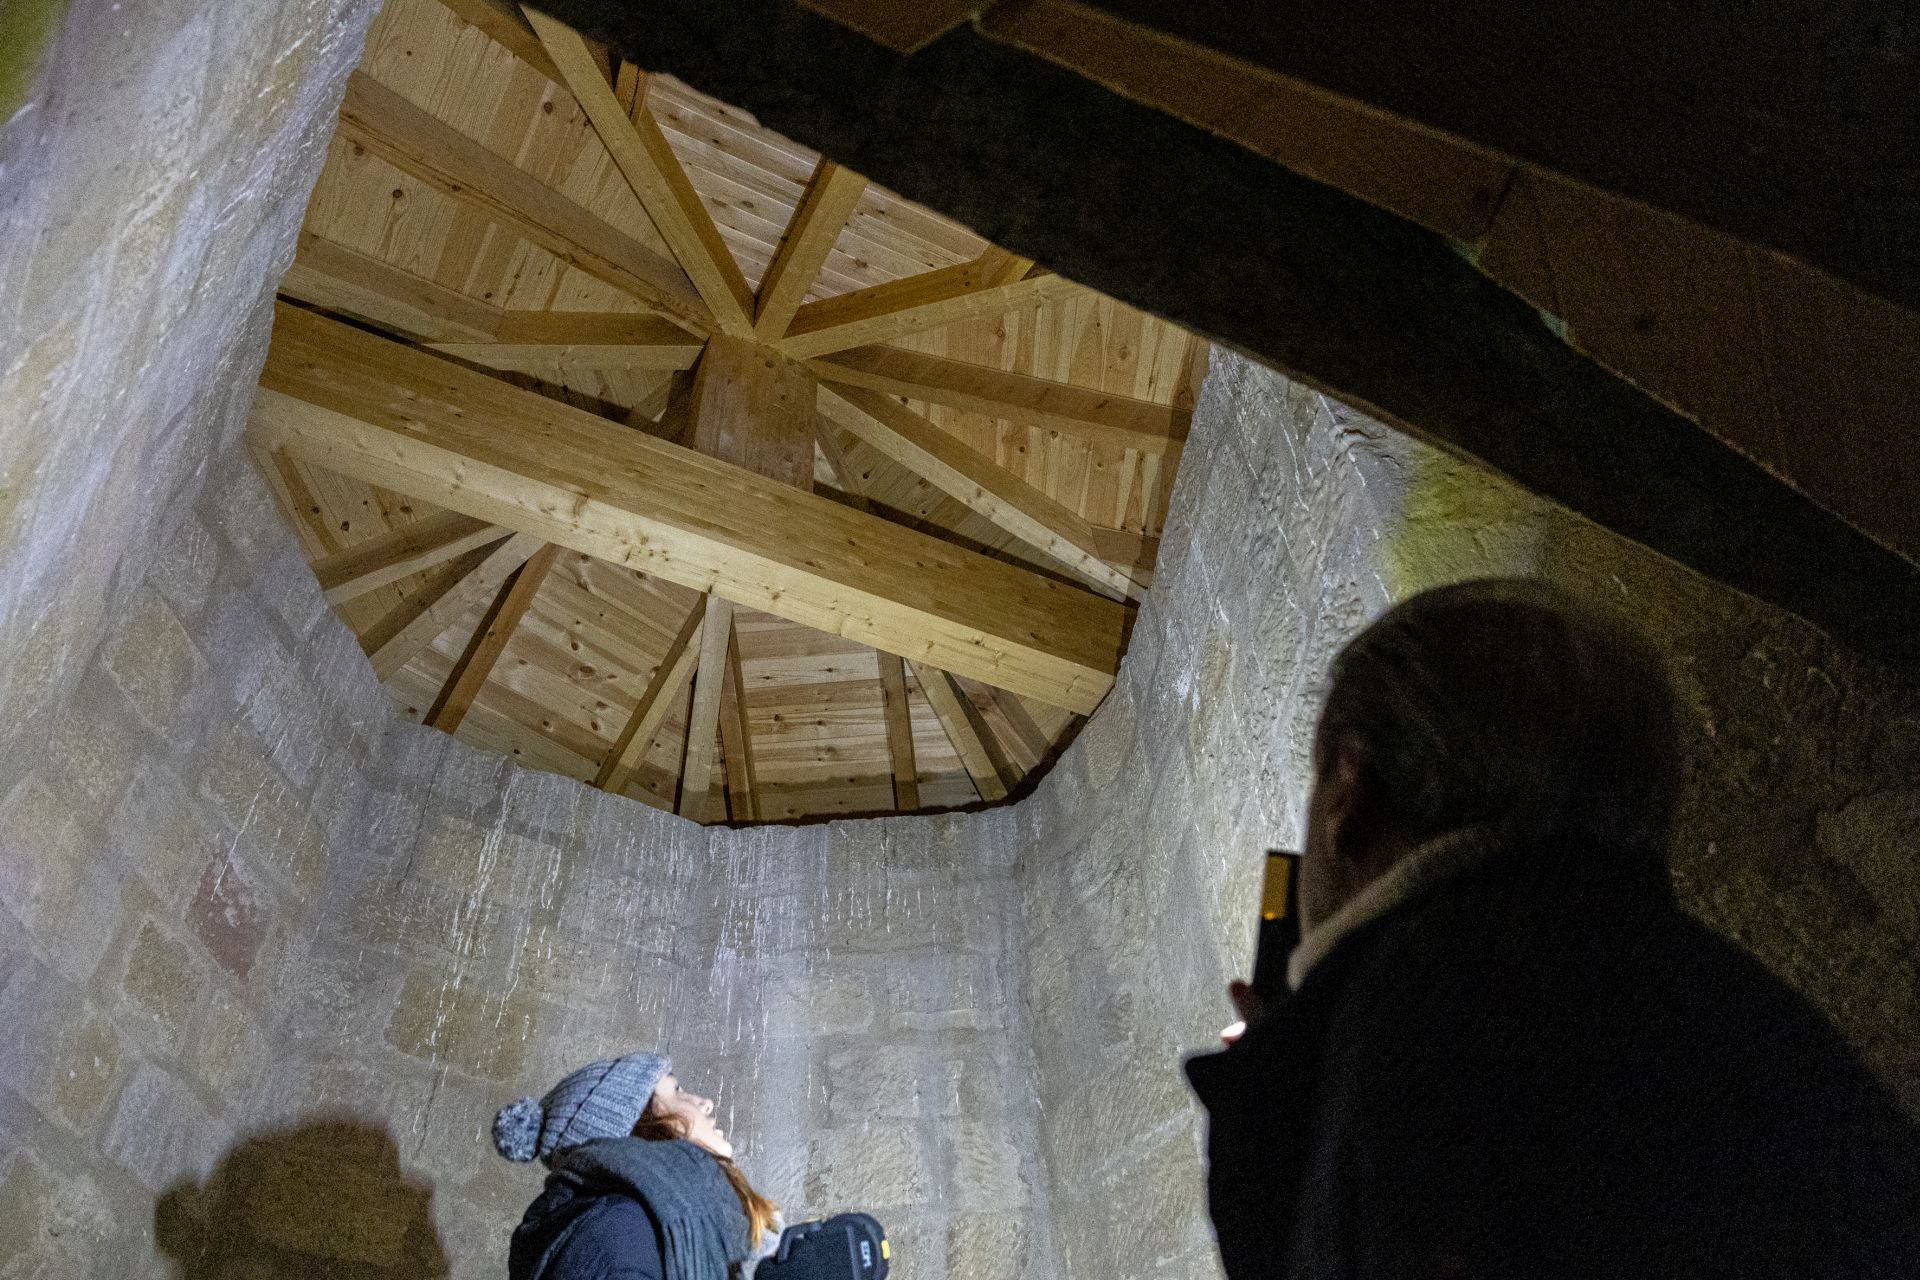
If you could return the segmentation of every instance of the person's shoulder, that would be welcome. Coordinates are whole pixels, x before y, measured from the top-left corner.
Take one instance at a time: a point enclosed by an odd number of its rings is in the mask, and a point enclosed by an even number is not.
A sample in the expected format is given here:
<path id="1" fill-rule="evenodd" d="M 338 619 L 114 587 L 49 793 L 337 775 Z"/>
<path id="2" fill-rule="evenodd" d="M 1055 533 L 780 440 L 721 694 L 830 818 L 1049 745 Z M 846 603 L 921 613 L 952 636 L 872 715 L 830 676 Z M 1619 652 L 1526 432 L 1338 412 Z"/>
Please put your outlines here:
<path id="1" fill-rule="evenodd" d="M 649 1210 L 635 1198 L 618 1194 L 606 1194 L 599 1197 L 583 1212 L 548 1273 L 552 1280 L 665 1280 L 656 1224 Z"/>

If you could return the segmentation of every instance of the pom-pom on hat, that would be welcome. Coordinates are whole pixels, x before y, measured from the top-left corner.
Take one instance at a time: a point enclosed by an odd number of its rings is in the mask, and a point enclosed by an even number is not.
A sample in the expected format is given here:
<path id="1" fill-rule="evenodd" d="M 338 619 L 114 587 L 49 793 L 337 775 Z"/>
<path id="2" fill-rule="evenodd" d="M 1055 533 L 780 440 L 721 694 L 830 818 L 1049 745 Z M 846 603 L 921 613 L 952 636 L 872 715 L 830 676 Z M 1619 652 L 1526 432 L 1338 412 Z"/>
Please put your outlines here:
<path id="1" fill-rule="evenodd" d="M 541 1099 L 526 1097 L 498 1111 L 492 1130 L 495 1149 L 509 1161 L 524 1162 L 538 1158 L 550 1164 L 554 1153 L 595 1139 L 628 1136 L 643 1113 L 660 1080 L 671 1070 L 670 1060 L 663 1056 L 645 1052 L 594 1062 L 566 1076 Z"/>

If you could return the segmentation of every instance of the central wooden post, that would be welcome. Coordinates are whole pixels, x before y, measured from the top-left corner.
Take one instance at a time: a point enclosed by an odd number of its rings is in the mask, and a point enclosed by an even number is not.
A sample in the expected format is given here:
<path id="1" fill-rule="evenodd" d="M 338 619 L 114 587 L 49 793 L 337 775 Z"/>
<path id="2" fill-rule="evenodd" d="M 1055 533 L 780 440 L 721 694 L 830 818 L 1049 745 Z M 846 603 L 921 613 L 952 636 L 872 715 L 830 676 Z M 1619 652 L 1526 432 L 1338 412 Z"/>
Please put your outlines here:
<path id="1" fill-rule="evenodd" d="M 810 492 L 813 474 L 817 381 L 805 366 L 764 345 L 716 333 L 699 361 L 690 394 L 691 444 L 698 451 Z"/>

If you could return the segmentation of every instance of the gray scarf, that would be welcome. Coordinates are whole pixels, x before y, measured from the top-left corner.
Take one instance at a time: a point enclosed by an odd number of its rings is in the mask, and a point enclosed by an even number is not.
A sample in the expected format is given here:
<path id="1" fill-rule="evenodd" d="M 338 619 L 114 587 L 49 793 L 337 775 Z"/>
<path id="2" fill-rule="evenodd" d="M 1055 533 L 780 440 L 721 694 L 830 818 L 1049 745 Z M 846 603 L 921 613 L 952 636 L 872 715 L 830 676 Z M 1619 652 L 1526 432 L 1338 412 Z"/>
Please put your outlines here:
<path id="1" fill-rule="evenodd" d="M 588 1189 L 617 1191 L 638 1199 L 648 1210 L 660 1230 L 666 1280 L 717 1280 L 730 1276 L 750 1276 L 757 1261 L 777 1243 L 778 1231 L 769 1232 L 760 1251 L 750 1246 L 750 1223 L 738 1197 L 714 1155 L 685 1140 L 660 1141 L 623 1137 L 595 1140 L 569 1149 L 554 1158 L 554 1171 Z"/>

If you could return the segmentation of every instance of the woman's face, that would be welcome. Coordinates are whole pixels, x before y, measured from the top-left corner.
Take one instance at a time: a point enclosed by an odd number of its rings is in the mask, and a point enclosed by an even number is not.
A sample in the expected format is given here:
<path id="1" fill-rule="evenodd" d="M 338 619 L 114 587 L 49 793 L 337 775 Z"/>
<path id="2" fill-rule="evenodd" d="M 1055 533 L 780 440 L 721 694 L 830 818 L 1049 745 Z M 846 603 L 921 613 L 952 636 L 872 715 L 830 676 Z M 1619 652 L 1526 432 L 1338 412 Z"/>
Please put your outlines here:
<path id="1" fill-rule="evenodd" d="M 669 1073 L 657 1085 L 649 1109 L 663 1116 L 676 1117 L 685 1125 L 686 1139 L 720 1156 L 730 1158 L 734 1150 L 722 1130 L 713 1122 L 714 1104 L 712 1100 L 682 1089 L 676 1077 Z"/>

